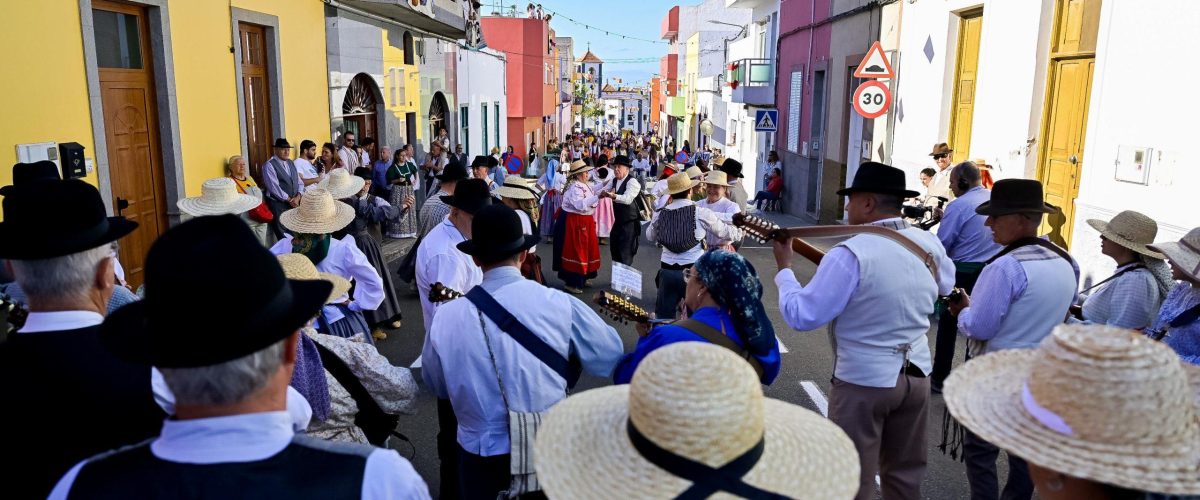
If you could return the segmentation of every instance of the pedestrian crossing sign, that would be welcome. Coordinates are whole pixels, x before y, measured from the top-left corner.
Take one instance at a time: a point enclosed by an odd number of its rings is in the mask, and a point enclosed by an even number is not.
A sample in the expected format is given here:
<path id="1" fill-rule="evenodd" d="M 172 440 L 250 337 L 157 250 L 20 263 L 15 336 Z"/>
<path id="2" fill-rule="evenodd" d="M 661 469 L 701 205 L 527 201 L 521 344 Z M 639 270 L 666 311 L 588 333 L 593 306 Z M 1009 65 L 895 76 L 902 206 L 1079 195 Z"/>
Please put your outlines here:
<path id="1" fill-rule="evenodd" d="M 778 115 L 778 111 L 775 109 L 761 109 L 756 111 L 755 120 L 755 130 L 760 132 L 765 131 L 777 131 Z"/>

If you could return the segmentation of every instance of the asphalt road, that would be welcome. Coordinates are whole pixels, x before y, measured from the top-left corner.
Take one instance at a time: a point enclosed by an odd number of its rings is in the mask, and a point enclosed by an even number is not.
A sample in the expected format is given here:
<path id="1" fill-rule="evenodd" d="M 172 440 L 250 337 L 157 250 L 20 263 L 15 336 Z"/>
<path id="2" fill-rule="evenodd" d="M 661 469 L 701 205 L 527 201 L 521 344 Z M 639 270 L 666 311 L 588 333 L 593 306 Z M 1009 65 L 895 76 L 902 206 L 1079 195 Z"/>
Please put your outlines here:
<path id="1" fill-rule="evenodd" d="M 753 263 L 764 283 L 763 303 L 787 352 L 782 355 L 782 371 L 776 381 L 764 391 L 767 396 L 821 412 L 829 392 L 833 358 L 826 329 L 798 332 L 788 328 L 779 313 L 778 291 L 773 281 L 775 266 L 770 248 L 755 244 L 742 247 L 741 253 Z M 401 417 L 399 431 L 411 439 L 412 445 L 393 439 L 393 448 L 412 461 L 417 471 L 427 481 L 434 497 L 438 497 L 438 462 L 435 441 L 437 430 L 435 400 L 429 393 L 421 393 L 414 415 Z M 923 486 L 923 498 L 940 499 L 969 498 L 964 465 L 937 450 L 941 441 L 944 405 L 939 394 L 931 398 L 927 431 L 928 467 Z M 378 343 L 379 350 L 396 365 L 410 366 L 420 353 L 423 337 L 420 306 L 415 292 L 409 292 L 405 283 L 398 281 L 405 319 L 402 328 L 389 331 L 389 338 Z M 659 250 L 644 240 L 633 264 L 644 273 L 642 306 L 653 310 L 654 273 L 658 268 Z M 605 269 L 581 298 L 588 299 L 595 291 L 609 286 L 609 247 L 601 246 Z M 549 286 L 559 287 L 563 284 L 550 270 L 550 245 L 539 245 Z M 801 283 L 807 283 L 816 267 L 802 258 L 796 258 L 794 268 Z M 631 349 L 637 337 L 632 325 L 613 324 L 624 340 L 627 351 Z M 591 377 L 585 374 L 576 392 L 611 384 L 610 380 Z M 781 225 L 798 225 L 797 219 L 782 215 Z M 958 361 L 962 359 L 962 342 L 959 342 Z M 414 376 L 420 381 L 419 371 L 414 370 Z M 1001 468 L 1001 479 L 1007 473 Z M 931 328 L 930 337 L 932 347 L 933 332 Z"/>

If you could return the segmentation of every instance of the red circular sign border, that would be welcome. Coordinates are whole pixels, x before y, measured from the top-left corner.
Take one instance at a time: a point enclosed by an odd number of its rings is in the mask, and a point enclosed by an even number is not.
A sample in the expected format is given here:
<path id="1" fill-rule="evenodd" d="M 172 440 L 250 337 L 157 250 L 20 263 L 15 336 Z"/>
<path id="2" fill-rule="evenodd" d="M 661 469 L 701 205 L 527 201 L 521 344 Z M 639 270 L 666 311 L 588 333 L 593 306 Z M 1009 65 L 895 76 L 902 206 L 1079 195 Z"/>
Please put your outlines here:
<path id="1" fill-rule="evenodd" d="M 882 81 L 876 80 L 869 80 L 862 83 L 855 91 L 852 99 L 854 110 L 866 119 L 874 119 L 884 115 L 890 108 L 892 97 L 890 90 Z M 864 91 L 870 87 L 877 87 L 881 88 L 885 96 L 885 100 L 884 104 L 878 113 L 866 113 L 861 107 L 859 99 Z"/>

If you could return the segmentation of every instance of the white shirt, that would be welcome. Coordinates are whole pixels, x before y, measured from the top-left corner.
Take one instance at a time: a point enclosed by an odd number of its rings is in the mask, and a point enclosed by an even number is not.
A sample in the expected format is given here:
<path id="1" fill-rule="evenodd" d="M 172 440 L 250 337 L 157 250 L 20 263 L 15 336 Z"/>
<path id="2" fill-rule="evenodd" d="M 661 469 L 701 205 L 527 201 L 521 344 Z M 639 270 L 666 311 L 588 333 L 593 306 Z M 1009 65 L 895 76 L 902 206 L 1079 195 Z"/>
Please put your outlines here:
<path id="1" fill-rule="evenodd" d="M 709 202 L 707 198 L 695 203 L 698 207 L 707 209 L 713 212 L 716 217 L 724 223 L 728 224 L 732 224 L 733 215 L 741 212 L 739 205 L 728 198 L 723 197 L 714 203 Z M 717 247 L 731 244 L 735 241 L 740 241 L 743 236 L 739 229 L 733 228 L 737 232 L 736 238 L 729 240 L 723 239 L 712 233 L 707 233 L 705 241 L 709 247 Z"/>
<path id="2" fill-rule="evenodd" d="M 651 188 L 651 194 L 655 196 L 655 210 L 657 211 L 662 209 L 670 202 L 670 198 L 667 192 L 668 185 L 666 179 L 662 179 L 655 182 Z"/>
<path id="3" fill-rule="evenodd" d="M 594 212 L 599 202 L 599 198 L 590 185 L 585 182 L 572 181 L 568 184 L 563 195 L 562 208 L 568 212 L 584 215 L 592 215 Z"/>
<path id="4" fill-rule="evenodd" d="M 611 192 L 617 195 L 613 200 L 614 203 L 620 203 L 626 205 L 632 204 L 634 200 L 641 192 L 641 185 L 636 178 L 631 175 L 627 175 L 628 183 L 623 194 L 616 194 L 621 184 L 625 182 L 625 179 L 617 179 L 614 175 L 610 179 L 602 184 L 600 188 L 600 192 Z"/>
<path id="5" fill-rule="evenodd" d="M 458 250 L 456 245 L 466 239 L 456 226 L 446 217 L 425 236 L 418 247 L 415 266 L 416 270 L 416 279 L 423 316 L 426 339 L 425 345 L 428 349 L 428 335 L 436 312 L 441 304 L 431 303 L 428 298 L 432 283 L 439 283 L 448 288 L 464 293 L 482 281 L 483 275 L 482 270 L 475 265 L 471 257 Z"/>
<path id="6" fill-rule="evenodd" d="M 333 274 L 354 281 L 353 296 L 348 308 L 353 311 L 368 311 L 377 309 L 384 299 L 383 281 L 378 272 L 354 242 L 353 236 L 347 235 L 340 240 L 331 237 L 330 246 L 326 257 L 316 266 L 319 271 Z M 275 256 L 292 253 L 292 236 L 285 234 L 284 238 L 277 242 L 270 250 Z M 340 310 L 335 306 L 327 305 L 323 309 L 327 321 L 331 324 L 344 318 Z M 351 295 L 342 295 L 332 302 L 339 303 L 348 299 Z"/>
<path id="7" fill-rule="evenodd" d="M 286 402 L 287 412 L 291 419 L 293 428 L 296 432 L 301 432 L 308 428 L 312 415 L 312 409 L 306 398 L 290 385 L 287 388 Z M 173 392 L 167 384 L 161 372 L 157 368 L 151 367 L 151 383 L 153 396 L 156 404 L 169 416 L 175 415 L 175 403 L 176 399 Z"/>
<path id="8" fill-rule="evenodd" d="M 541 412 L 565 398 L 566 381 L 483 315 L 496 364 L 494 369 L 480 326 L 480 313 L 467 298 L 459 298 L 444 304 L 427 339 L 422 373 L 430 390 L 440 398 L 451 400 L 458 422 L 457 441 L 466 451 L 483 457 L 510 453 L 508 409 L 519 412 Z M 622 341 L 616 331 L 585 303 L 564 293 L 524 278 L 516 267 L 505 266 L 488 271 L 480 285 L 524 326 L 562 355 L 573 349 L 587 372 L 608 378 L 623 353 Z M 509 404 L 507 410 L 501 396 L 496 372 L 498 368 Z"/>
<path id="9" fill-rule="evenodd" d="M 724 223 L 710 210 L 697 206 L 695 213 L 695 239 L 705 240 L 710 235 L 716 239 L 731 241 L 740 238 L 740 230 L 729 224 Z M 664 248 L 662 249 L 661 262 L 676 265 L 693 264 L 704 252 L 702 245 L 698 244 L 683 253 L 676 253 Z M 655 224 L 662 211 L 656 211 L 646 229 L 646 236 L 652 243 L 656 243 Z M 696 204 L 687 198 L 672 200 L 663 209 L 672 210 Z"/>
<path id="10" fill-rule="evenodd" d="M 306 180 L 316 178 L 319 174 L 315 166 L 308 160 L 304 158 L 298 157 L 293 162 L 301 178 Z"/>
<path id="11" fill-rule="evenodd" d="M 341 159 L 344 166 L 352 173 L 355 168 L 362 166 L 369 165 L 369 163 L 364 161 L 363 156 L 355 153 L 352 149 L 342 145 L 338 150 L 337 154 Z"/>
<path id="12" fill-rule="evenodd" d="M 532 226 L 529 214 L 522 210 L 515 210 L 521 221 L 523 234 L 528 235 L 533 235 Z M 536 244 L 527 251 L 531 254 L 536 254 Z"/>
<path id="13" fill-rule="evenodd" d="M 286 448 L 292 441 L 294 434 L 287 412 L 275 411 L 220 417 L 185 420 L 168 419 L 164 423 L 161 435 L 149 445 L 151 453 L 160 460 L 185 464 L 215 464 L 259 461 L 272 457 Z M 394 450 L 376 449 L 366 459 L 361 495 L 363 499 L 430 498 L 426 484 L 409 463 Z M 49 498 L 55 500 L 68 498 L 72 484 L 87 461 L 83 460 L 68 471 L 50 493 Z"/>
<path id="14" fill-rule="evenodd" d="M 632 161 L 632 169 L 639 170 L 648 172 L 650 169 L 650 164 L 648 158 L 644 158 L 640 159 L 636 159 Z"/>
<path id="15" fill-rule="evenodd" d="M 30 312 L 27 317 L 24 326 L 17 332 L 24 333 L 51 332 L 81 329 L 101 324 L 105 318 L 100 314 L 92 311 L 81 311 Z"/>

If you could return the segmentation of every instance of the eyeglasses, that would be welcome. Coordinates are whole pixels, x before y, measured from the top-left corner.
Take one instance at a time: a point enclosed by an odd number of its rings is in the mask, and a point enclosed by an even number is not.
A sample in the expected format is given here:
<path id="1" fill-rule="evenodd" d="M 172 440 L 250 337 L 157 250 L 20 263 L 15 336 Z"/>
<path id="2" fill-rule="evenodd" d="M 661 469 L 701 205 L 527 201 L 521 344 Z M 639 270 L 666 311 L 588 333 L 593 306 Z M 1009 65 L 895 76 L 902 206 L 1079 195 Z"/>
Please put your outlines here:
<path id="1" fill-rule="evenodd" d="M 344 137 L 344 142 L 349 143 L 351 143 L 355 142 L 355 139 L 350 137 L 346 137 L 345 139 Z"/>
<path id="2" fill-rule="evenodd" d="M 683 276 L 685 281 L 689 281 L 698 275 L 695 271 L 694 267 L 690 268 L 683 269 Z"/>
<path id="3" fill-rule="evenodd" d="M 938 160 L 943 159 L 948 157 L 948 154 L 937 154 L 933 155 L 933 157 L 934 160 Z"/>

